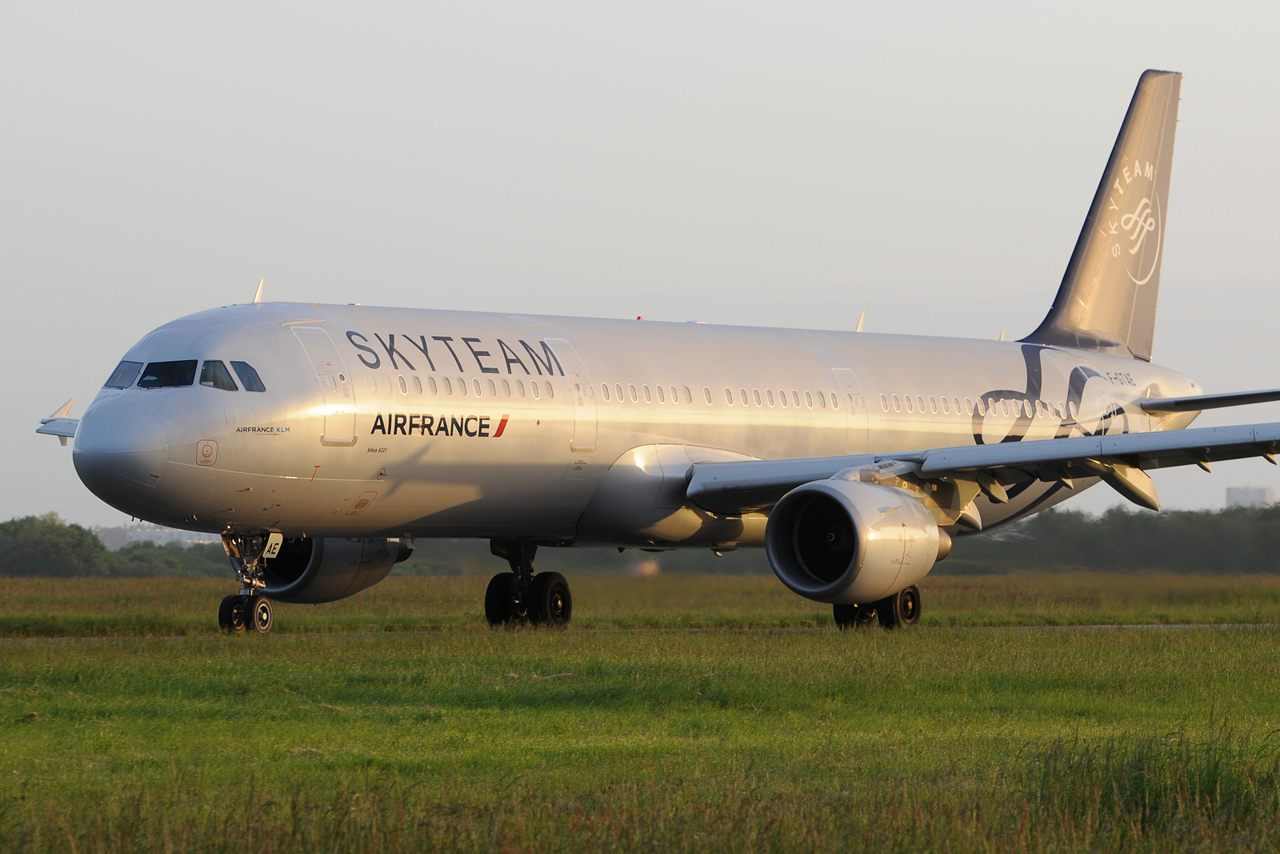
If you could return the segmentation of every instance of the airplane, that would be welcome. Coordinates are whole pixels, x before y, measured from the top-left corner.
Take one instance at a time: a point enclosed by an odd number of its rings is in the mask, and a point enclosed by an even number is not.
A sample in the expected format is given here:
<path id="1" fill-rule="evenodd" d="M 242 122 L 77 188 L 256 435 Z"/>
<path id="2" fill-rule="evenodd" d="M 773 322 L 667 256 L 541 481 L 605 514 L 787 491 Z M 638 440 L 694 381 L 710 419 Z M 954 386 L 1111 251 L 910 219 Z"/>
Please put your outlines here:
<path id="1" fill-rule="evenodd" d="M 158 327 L 129 349 L 79 420 L 71 417 L 72 400 L 42 422 L 37 432 L 74 439 L 73 464 L 84 485 L 117 510 L 160 525 L 220 534 L 241 588 L 219 606 L 219 625 L 229 631 L 267 633 L 274 623 L 272 602 L 330 603 L 377 584 L 424 539 L 484 538 L 509 566 L 488 584 L 484 605 L 489 624 L 566 625 L 573 615 L 570 587 L 561 574 L 533 570 L 538 547 L 763 549 L 780 582 L 801 596 L 831 605 L 837 626 L 913 626 L 921 616 L 920 580 L 950 551 L 953 540 L 1029 516 L 1101 482 L 1142 507 L 1160 508 L 1151 469 L 1257 456 L 1276 464 L 1280 423 L 1188 429 L 1201 410 L 1280 400 L 1280 389 L 1208 395 L 1190 378 L 1151 362 L 1181 74 L 1149 70 L 1142 74 L 1052 306 L 1040 326 L 1015 342 L 825 331 L 493 313 L 263 302 L 261 283 L 252 302 L 198 312 Z"/>

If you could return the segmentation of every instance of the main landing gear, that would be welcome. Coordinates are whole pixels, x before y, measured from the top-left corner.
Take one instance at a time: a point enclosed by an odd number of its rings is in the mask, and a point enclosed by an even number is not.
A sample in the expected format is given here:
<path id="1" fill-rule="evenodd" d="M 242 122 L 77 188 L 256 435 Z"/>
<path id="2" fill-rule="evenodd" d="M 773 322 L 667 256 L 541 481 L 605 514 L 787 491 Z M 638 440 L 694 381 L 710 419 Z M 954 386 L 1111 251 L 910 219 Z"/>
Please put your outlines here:
<path id="1" fill-rule="evenodd" d="M 919 621 L 921 612 L 921 595 L 918 587 L 913 585 L 896 594 L 868 604 L 836 604 L 832 606 L 837 627 L 841 629 L 869 627 L 877 623 L 884 628 L 889 629 L 916 625 Z"/>
<path id="2" fill-rule="evenodd" d="M 534 573 L 532 563 L 536 550 L 536 545 L 521 541 L 493 539 L 490 543 L 492 554 L 507 560 L 511 569 L 510 573 L 499 573 L 492 578 L 486 591 L 485 602 L 486 618 L 491 626 L 522 623 L 561 628 L 570 622 L 572 611 L 572 599 L 568 583 L 561 574 L 554 572 Z"/>
<path id="3" fill-rule="evenodd" d="M 261 634 L 269 633 L 273 625 L 273 612 L 271 602 L 265 595 L 264 564 L 265 558 L 279 550 L 283 537 L 277 533 L 224 533 L 222 537 L 224 547 L 241 583 L 239 595 L 229 595 L 222 600 L 219 610 L 219 626 L 223 631 L 234 632 L 252 631 Z"/>

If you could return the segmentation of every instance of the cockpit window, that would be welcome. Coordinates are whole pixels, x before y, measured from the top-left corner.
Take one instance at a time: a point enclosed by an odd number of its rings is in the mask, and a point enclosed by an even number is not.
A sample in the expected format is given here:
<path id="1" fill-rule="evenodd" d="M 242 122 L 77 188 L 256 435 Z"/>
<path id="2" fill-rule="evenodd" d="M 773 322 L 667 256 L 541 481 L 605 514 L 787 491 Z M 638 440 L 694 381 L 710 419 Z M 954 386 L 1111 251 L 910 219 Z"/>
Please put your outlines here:
<path id="1" fill-rule="evenodd" d="M 137 385 L 141 388 L 157 388 L 190 386 L 194 383 L 197 364 L 197 360 L 188 360 L 148 363 Z"/>
<path id="2" fill-rule="evenodd" d="M 106 382 L 104 387 L 122 389 L 132 386 L 144 363 L 128 361 L 122 361 L 116 368 Z"/>
<path id="3" fill-rule="evenodd" d="M 265 392 L 265 387 L 255 369 L 247 363 L 242 361 L 232 361 L 231 364 L 246 391 L 253 392 Z"/>
<path id="4" fill-rule="evenodd" d="M 203 364 L 199 381 L 201 385 L 229 391 L 239 390 L 224 363 L 217 360 L 206 360 Z"/>

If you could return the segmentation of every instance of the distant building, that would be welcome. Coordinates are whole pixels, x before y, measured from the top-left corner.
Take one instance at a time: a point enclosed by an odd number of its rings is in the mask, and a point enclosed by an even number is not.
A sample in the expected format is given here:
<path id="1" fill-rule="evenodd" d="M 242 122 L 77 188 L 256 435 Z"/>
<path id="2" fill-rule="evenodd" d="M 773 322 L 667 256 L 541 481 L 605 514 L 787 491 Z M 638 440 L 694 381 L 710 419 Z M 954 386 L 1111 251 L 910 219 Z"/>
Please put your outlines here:
<path id="1" fill-rule="evenodd" d="M 108 549 L 115 551 L 134 542 L 147 541 L 160 545 L 175 543 L 184 546 L 221 542 L 219 535 L 180 530 L 144 523 L 135 523 L 126 526 L 118 527 L 97 527 L 93 530 Z"/>
<path id="2" fill-rule="evenodd" d="M 1228 508 L 1235 507 L 1272 507 L 1275 503 L 1275 489 L 1270 487 L 1227 487 L 1226 492 L 1226 504 Z"/>

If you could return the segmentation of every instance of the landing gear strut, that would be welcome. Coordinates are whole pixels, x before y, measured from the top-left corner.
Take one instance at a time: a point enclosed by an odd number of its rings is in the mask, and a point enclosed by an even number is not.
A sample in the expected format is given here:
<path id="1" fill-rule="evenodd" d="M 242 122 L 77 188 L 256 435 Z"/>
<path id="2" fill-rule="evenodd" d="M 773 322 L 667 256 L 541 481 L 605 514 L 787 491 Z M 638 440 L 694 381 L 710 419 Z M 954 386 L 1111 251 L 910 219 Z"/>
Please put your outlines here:
<path id="1" fill-rule="evenodd" d="M 252 631 L 262 634 L 269 633 L 273 625 L 273 612 L 271 602 L 265 595 L 264 560 L 278 551 L 283 539 L 280 534 L 267 532 L 243 533 L 224 533 L 221 539 L 241 584 L 239 595 L 229 595 L 223 599 L 219 609 L 219 625 L 222 630 L 232 632 Z"/>
<path id="2" fill-rule="evenodd" d="M 537 545 L 521 541 L 493 539 L 490 544 L 492 554 L 507 560 L 511 569 L 511 573 L 499 573 L 490 580 L 485 597 L 485 611 L 487 620 L 491 626 L 525 622 L 552 627 L 564 626 L 570 621 L 572 612 L 572 596 L 567 582 L 560 573 L 550 572 L 534 573 L 532 564 Z"/>
<path id="3" fill-rule="evenodd" d="M 839 629 L 869 627 L 877 623 L 884 628 L 889 629 L 916 625 L 919 621 L 921 610 L 921 595 L 918 587 L 914 585 L 883 599 L 867 604 L 834 604 L 833 611 L 836 624 Z"/>

